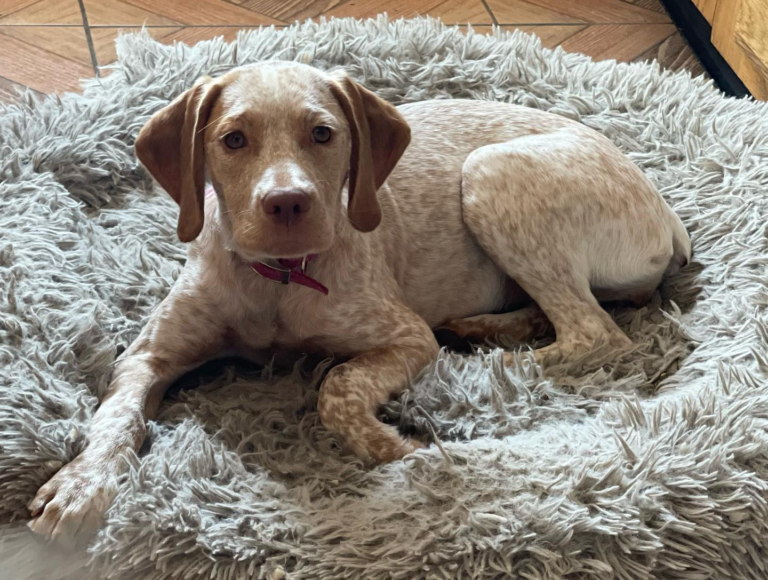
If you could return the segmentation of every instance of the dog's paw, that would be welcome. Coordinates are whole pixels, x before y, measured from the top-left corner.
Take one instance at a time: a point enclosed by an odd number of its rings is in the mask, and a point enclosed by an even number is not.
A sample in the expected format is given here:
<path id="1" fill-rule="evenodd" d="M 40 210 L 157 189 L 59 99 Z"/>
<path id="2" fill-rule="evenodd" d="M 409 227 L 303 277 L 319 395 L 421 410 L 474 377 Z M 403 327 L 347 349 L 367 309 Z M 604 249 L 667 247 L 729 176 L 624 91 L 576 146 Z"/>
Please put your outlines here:
<path id="1" fill-rule="evenodd" d="M 614 362 L 617 358 L 631 350 L 634 346 L 631 340 L 623 333 L 618 331 L 594 340 L 559 340 L 548 346 L 538 349 L 534 353 L 537 362 L 545 367 L 561 364 L 585 365 L 589 367 L 596 367 Z"/>
<path id="2" fill-rule="evenodd" d="M 27 525 L 34 532 L 61 545 L 74 546 L 77 537 L 90 536 L 100 524 L 116 493 L 116 472 L 114 464 L 109 461 L 92 459 L 86 455 L 81 455 L 60 469 L 49 481 L 40 488 L 35 497 L 27 506 L 33 519 Z"/>

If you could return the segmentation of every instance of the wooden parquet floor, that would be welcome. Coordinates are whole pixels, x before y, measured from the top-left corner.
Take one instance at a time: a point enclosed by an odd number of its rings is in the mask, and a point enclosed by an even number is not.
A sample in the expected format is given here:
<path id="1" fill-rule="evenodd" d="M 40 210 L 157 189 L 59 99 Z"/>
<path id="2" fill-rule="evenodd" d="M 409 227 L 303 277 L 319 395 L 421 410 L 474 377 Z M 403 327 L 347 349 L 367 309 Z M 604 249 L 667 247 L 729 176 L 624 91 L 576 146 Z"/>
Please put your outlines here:
<path id="1" fill-rule="evenodd" d="M 489 31 L 494 24 L 509 30 L 519 28 L 536 33 L 547 47 L 561 46 L 568 51 L 585 53 L 596 59 L 627 61 L 658 59 L 666 68 L 690 70 L 694 74 L 703 74 L 702 67 L 674 26 L 658 0 L 0 0 L 0 102 L 17 98 L 16 89 L 27 87 L 41 93 L 77 91 L 79 79 L 101 74 L 100 68 L 115 61 L 114 40 L 120 30 L 133 30 L 145 25 L 154 37 L 165 43 L 182 42 L 190 44 L 217 36 L 233 39 L 239 29 L 269 25 L 284 26 L 299 20 L 324 16 L 367 18 L 385 12 L 392 18 L 428 15 L 442 18 L 446 23 L 474 26 L 475 30 Z"/>

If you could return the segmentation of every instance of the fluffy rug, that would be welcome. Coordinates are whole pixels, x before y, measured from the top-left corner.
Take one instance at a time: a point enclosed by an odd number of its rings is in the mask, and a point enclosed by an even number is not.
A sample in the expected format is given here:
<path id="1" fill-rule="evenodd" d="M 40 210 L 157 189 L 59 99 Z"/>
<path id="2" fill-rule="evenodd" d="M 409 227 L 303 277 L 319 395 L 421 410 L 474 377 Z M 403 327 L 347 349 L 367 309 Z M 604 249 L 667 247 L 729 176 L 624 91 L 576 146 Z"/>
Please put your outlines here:
<path id="1" fill-rule="evenodd" d="M 337 21 L 244 33 L 230 46 L 217 39 L 192 47 L 159 45 L 144 33 L 118 39 L 119 61 L 108 77 L 88 82 L 84 94 L 33 100 L 1 110 L 0 128 L 0 522 L 21 530 L 27 501 L 58 467 L 76 455 L 116 357 L 126 348 L 182 269 L 186 249 L 175 239 L 176 205 L 154 187 L 133 156 L 132 143 L 144 121 L 199 77 L 263 59 L 295 59 L 321 67 L 339 66 L 395 104 L 432 98 L 468 98 L 509 101 L 575 118 L 608 136 L 642 168 L 682 218 L 692 234 L 696 263 L 665 284 L 649 307 L 613 311 L 638 347 L 614 365 L 596 370 L 560 366 L 543 375 L 526 349 L 521 349 L 516 368 L 503 368 L 498 349 L 462 356 L 447 352 L 405 395 L 382 410 L 382 418 L 408 431 L 435 435 L 440 443 L 394 464 L 367 469 L 345 452 L 320 424 L 316 411 L 317 387 L 324 365 L 256 369 L 229 362 L 192 374 L 166 399 L 147 445 L 134 457 L 103 529 L 89 546 L 91 575 L 121 580 L 173 578 L 406 579 L 645 579 L 764 578 L 768 558 L 768 105 L 725 98 L 706 80 L 662 71 L 657 64 L 618 64 L 542 48 L 538 39 L 522 33 L 466 34 L 433 21 Z"/>

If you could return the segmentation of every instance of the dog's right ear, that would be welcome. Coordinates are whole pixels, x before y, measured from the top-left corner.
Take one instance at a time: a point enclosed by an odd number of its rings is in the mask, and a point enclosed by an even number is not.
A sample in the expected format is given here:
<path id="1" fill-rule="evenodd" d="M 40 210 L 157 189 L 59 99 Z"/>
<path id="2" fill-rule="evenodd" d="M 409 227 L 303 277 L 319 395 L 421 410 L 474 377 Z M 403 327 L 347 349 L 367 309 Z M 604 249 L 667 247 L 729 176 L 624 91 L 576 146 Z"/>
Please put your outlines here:
<path id="1" fill-rule="evenodd" d="M 135 151 L 138 158 L 156 180 L 180 206 L 177 232 L 181 242 L 189 242 L 195 239 L 202 229 L 204 221 L 205 158 L 204 147 L 204 131 L 212 109 L 221 91 L 221 86 L 209 77 L 202 77 L 195 85 L 153 116 L 141 130 L 135 144 Z"/>

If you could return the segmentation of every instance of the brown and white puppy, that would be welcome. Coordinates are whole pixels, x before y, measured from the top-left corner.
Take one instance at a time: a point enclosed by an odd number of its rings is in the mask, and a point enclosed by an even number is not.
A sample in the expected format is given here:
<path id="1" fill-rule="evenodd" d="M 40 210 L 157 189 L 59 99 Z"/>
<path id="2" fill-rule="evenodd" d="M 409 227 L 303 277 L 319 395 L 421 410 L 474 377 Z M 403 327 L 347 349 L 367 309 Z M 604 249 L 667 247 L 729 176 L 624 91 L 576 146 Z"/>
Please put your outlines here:
<path id="1" fill-rule="evenodd" d="M 138 136 L 135 152 L 143 164 L 179 205 L 178 235 L 191 246 L 183 273 L 118 364 L 109 391 L 95 415 L 84 451 L 45 483 L 30 504 L 32 530 L 45 535 L 68 536 L 97 523 L 111 501 L 124 452 L 138 449 L 167 387 L 181 375 L 213 357 L 235 354 L 253 358 L 280 349 L 329 353 L 347 361 L 330 370 L 321 387 L 318 406 L 322 422 L 362 458 L 382 462 L 399 459 L 419 446 L 375 419 L 376 407 L 401 391 L 438 356 L 438 345 L 431 329 L 443 326 L 462 336 L 482 337 L 505 333 L 522 342 L 553 324 L 557 342 L 535 352 L 542 364 L 583 356 L 600 343 L 624 350 L 631 343 L 599 304 L 598 299 L 642 300 L 654 291 L 665 273 L 686 264 L 691 253 L 685 228 L 643 174 L 605 138 L 576 122 L 528 108 L 493 102 L 442 100 L 393 107 L 340 73 L 327 73 L 294 63 L 267 62 L 236 69 L 217 79 L 204 78 L 151 119 Z M 275 284 L 272 276 L 294 283 Z M 206 173 L 213 189 L 206 195 Z"/>

